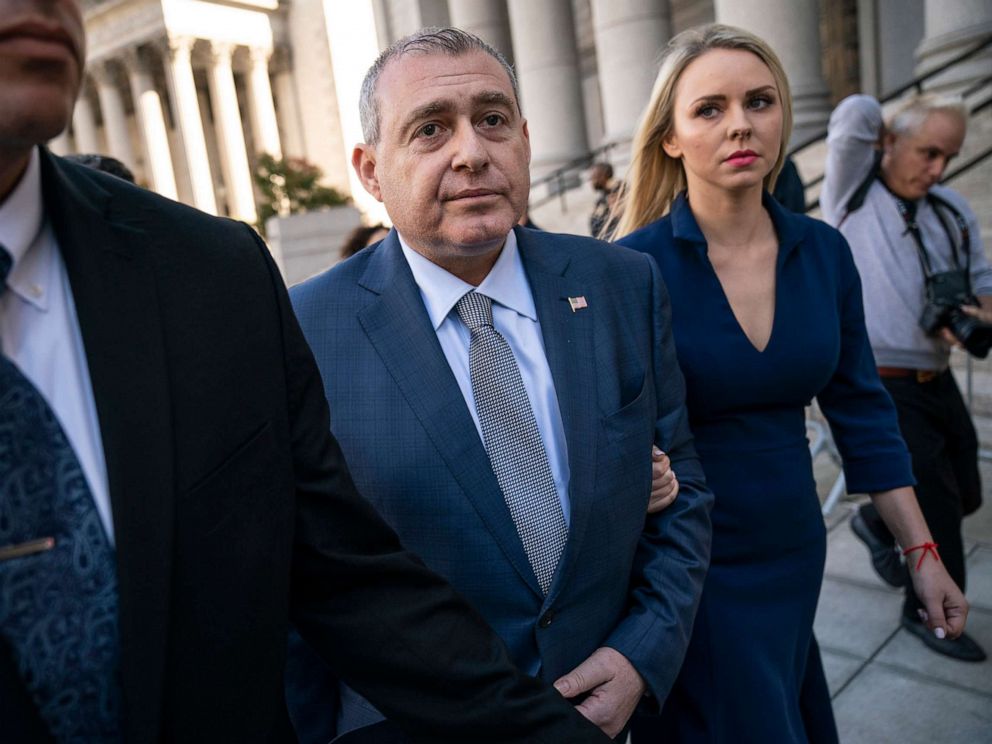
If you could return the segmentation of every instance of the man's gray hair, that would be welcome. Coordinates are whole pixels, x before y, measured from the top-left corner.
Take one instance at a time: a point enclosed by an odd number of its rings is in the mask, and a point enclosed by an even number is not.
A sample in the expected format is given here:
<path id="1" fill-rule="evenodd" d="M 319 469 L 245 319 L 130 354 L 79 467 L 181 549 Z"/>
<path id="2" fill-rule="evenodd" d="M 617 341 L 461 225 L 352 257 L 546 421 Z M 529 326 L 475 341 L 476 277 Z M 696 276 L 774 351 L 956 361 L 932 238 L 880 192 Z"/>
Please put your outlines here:
<path id="1" fill-rule="evenodd" d="M 887 123 L 887 129 L 897 135 L 902 135 L 915 132 L 932 113 L 939 112 L 950 113 L 959 116 L 963 123 L 967 123 L 968 112 L 963 99 L 956 95 L 939 95 L 931 93 L 926 93 L 913 96 L 897 108 L 889 117 Z"/>
<path id="2" fill-rule="evenodd" d="M 375 145 L 380 138 L 380 109 L 376 95 L 378 82 L 382 72 L 390 61 L 408 54 L 441 54 L 456 56 L 473 51 L 482 51 L 498 61 L 509 77 L 518 111 L 520 107 L 517 80 L 512 67 L 502 54 L 480 38 L 468 32 L 452 27 L 426 27 L 395 42 L 382 52 L 366 73 L 361 90 L 359 108 L 363 135 L 366 144 Z"/>

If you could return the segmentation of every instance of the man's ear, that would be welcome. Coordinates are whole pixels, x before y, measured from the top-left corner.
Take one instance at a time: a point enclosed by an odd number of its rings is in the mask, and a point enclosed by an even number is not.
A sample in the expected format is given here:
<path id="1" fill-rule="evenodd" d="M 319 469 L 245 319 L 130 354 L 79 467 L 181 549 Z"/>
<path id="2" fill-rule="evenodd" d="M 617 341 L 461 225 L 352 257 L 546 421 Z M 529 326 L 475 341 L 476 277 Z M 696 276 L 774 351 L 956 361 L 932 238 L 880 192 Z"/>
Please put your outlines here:
<path id="1" fill-rule="evenodd" d="M 376 156 L 374 147 L 364 143 L 355 145 L 352 155 L 352 165 L 365 190 L 378 201 L 383 201 L 376 171 Z"/>
<path id="2" fill-rule="evenodd" d="M 522 123 L 522 133 L 525 141 L 527 157 L 527 161 L 528 165 L 530 164 L 532 155 L 529 134 L 528 123 L 525 118 Z"/>

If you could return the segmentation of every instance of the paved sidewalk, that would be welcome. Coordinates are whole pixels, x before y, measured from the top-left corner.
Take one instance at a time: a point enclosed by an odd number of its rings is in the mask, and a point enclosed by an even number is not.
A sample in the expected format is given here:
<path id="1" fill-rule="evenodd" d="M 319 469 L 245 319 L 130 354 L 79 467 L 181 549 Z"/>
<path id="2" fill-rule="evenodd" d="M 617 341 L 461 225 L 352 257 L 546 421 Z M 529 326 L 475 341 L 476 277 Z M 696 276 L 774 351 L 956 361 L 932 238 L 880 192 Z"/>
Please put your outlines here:
<path id="1" fill-rule="evenodd" d="M 902 592 L 888 587 L 874 574 L 866 547 L 852 534 L 847 520 L 859 500 L 842 500 L 828 517 L 828 551 L 825 575 L 815 626 L 833 699 L 833 704 L 842 744 L 934 744 L 945 741 L 966 744 L 992 743 L 992 660 L 977 664 L 954 661 L 933 652 L 899 626 Z M 987 651 L 992 652 L 992 505 L 992 465 L 983 462 L 984 506 L 963 523 L 968 565 L 968 596 L 971 606 L 967 630 Z M 829 488 L 838 470 L 825 456 L 820 456 L 816 470 L 821 493 Z"/>

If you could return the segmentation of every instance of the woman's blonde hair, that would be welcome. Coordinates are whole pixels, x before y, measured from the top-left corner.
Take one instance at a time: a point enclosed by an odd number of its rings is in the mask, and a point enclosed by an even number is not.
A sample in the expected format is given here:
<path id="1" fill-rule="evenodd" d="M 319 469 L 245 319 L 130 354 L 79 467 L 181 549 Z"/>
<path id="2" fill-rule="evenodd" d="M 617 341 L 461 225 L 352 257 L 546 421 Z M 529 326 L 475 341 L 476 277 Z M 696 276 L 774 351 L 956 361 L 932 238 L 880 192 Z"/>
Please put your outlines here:
<path id="1" fill-rule="evenodd" d="M 791 94 L 786 74 L 777 56 L 766 42 L 743 29 L 719 24 L 711 24 L 688 29 L 673 37 L 667 45 L 648 105 L 642 115 L 632 143 L 632 159 L 621 195 L 614 207 L 614 213 L 619 215 L 619 221 L 610 238 L 614 240 L 644 226 L 666 214 L 677 194 L 686 188 L 686 177 L 681 160 L 670 157 L 661 146 L 674 128 L 674 107 L 677 84 L 689 64 L 710 50 L 723 49 L 748 51 L 760 58 L 769 69 L 776 83 L 783 117 L 780 151 L 773 168 L 764 180 L 765 189 L 771 190 L 783 164 L 792 126 Z"/>

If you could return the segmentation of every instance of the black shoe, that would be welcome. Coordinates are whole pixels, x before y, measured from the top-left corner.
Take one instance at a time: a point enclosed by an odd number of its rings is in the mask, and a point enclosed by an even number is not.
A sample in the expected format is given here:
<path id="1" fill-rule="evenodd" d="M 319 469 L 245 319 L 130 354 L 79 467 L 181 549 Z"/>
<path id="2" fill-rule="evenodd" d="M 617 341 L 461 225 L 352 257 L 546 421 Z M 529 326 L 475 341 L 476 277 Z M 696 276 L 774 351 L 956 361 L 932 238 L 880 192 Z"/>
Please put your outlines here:
<path id="1" fill-rule="evenodd" d="M 907 578 L 906 571 L 899 554 L 894 545 L 888 543 L 877 535 L 870 527 L 859 511 L 855 511 L 850 520 L 850 525 L 853 532 L 869 549 L 873 567 L 881 579 L 891 586 L 896 587 L 906 586 Z"/>
<path id="2" fill-rule="evenodd" d="M 964 633 L 956 639 L 939 639 L 933 633 L 923 622 L 910 619 L 904 615 L 901 620 L 902 627 L 917 637 L 929 648 L 940 654 L 957 660 L 971 662 L 981 662 L 987 658 L 985 651 L 972 639 Z"/>

